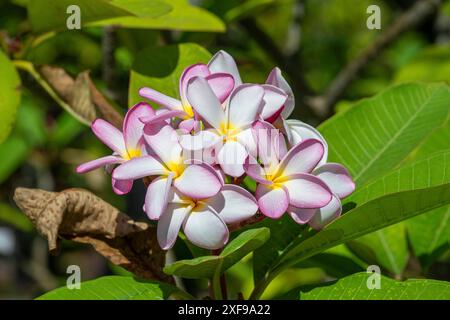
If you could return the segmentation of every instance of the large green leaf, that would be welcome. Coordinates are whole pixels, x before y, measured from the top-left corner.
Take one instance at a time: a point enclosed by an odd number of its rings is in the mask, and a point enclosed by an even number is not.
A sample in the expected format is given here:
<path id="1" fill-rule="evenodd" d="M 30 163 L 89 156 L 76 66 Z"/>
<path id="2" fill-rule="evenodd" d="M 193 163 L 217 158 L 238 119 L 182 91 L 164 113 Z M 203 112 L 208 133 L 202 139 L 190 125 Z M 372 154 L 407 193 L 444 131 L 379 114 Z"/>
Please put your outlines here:
<path id="1" fill-rule="evenodd" d="M 446 204 L 450 202 L 449 194 L 450 190 L 450 152 L 444 152 L 393 171 L 358 190 L 346 200 L 347 206 L 357 206 L 313 236 L 293 248 L 285 255 L 284 260 L 292 258 L 301 260 L 303 255 L 312 256 L 308 251 L 312 249 L 317 253 L 325 250 L 318 245 L 321 243 L 329 247 L 360 236 L 404 220 L 423 212 Z M 328 236 L 332 237 L 333 241 L 329 242 Z M 428 197 L 433 192 L 437 192 Z M 325 239 L 327 243 L 322 243 Z"/>
<path id="2" fill-rule="evenodd" d="M 270 233 L 269 228 L 262 228 L 252 229 L 245 231 L 240 234 L 226 246 L 219 256 L 205 256 L 189 260 L 180 260 L 164 268 L 164 272 L 171 275 L 176 275 L 185 278 L 212 278 L 220 267 L 219 273 L 222 273 L 246 256 L 248 254 L 263 244 L 269 239 Z"/>
<path id="3" fill-rule="evenodd" d="M 171 11 L 166 14 L 150 19 L 143 17 L 139 17 L 138 13 L 131 10 L 129 10 L 138 15 L 137 17 L 129 16 L 107 19 L 92 23 L 92 25 L 116 25 L 129 28 L 143 28 L 148 29 L 171 30 L 194 31 L 217 32 L 225 32 L 225 25 L 219 18 L 207 11 L 201 8 L 192 5 L 186 0 L 165 0 L 163 4 L 169 4 L 171 7 Z"/>
<path id="4" fill-rule="evenodd" d="M 418 216 L 406 221 L 409 240 L 415 255 L 416 255 L 425 269 L 426 269 L 442 254 L 448 249 L 450 248 L 450 205 L 435 209 L 423 215 Z"/>
<path id="5" fill-rule="evenodd" d="M 442 125 L 449 116 L 450 109 L 448 105 L 450 98 L 450 89 L 443 84 L 419 84 L 414 83 L 395 86 L 371 98 L 360 101 L 347 111 L 338 114 L 321 125 L 319 129 L 327 140 L 329 147 L 329 161 L 341 163 L 346 166 L 359 186 L 387 172 L 396 166 L 423 140 L 437 127 Z"/>
<path id="6" fill-rule="evenodd" d="M 448 101 L 450 101 L 450 92 L 448 87 L 442 84 L 406 84 L 393 87 L 371 98 L 360 101 L 351 108 L 336 115 L 319 127 L 329 146 L 329 161 L 342 163 L 349 169 L 357 184 L 357 193 L 360 197 L 364 194 L 359 192 L 365 183 L 389 172 L 404 161 L 415 148 L 428 138 L 431 133 L 445 122 L 449 115 Z M 291 242 L 281 245 L 274 255 L 266 255 L 265 246 L 255 253 L 255 280 L 258 281 L 271 265 L 267 260 L 273 260 L 273 256 L 280 255 Z M 298 230 L 291 234 L 285 230 L 279 230 L 271 229 L 272 238 L 295 239 L 296 243 L 301 241 L 298 237 Z M 395 184 L 389 184 L 386 190 L 375 187 L 375 192 L 370 199 L 392 192 L 397 192 Z M 370 198 L 366 198 L 359 201 L 351 200 L 359 205 Z M 402 190 L 409 188 L 406 184 Z"/>
<path id="7" fill-rule="evenodd" d="M 370 273 L 359 273 L 334 281 L 317 286 L 306 286 L 291 291 L 282 298 L 288 299 L 315 300 L 446 300 L 450 299 L 450 284 L 444 281 L 411 279 L 403 282 L 393 280 L 387 277 L 381 276 L 379 289 L 375 288 L 371 289 L 367 286 L 368 279 L 373 275 Z"/>
<path id="8" fill-rule="evenodd" d="M 16 116 L 16 112 L 20 102 L 20 84 L 21 86 L 20 78 L 14 66 L 4 52 L 0 50 L 0 71 L 1 69 L 0 83 L 0 144 L 6 139 L 11 131 Z"/>
<path id="9" fill-rule="evenodd" d="M 450 153 L 443 153 L 395 171 L 357 191 L 347 202 L 347 207 L 357 206 L 316 234 L 312 232 L 303 242 L 301 238 L 295 239 L 281 257 L 277 260 L 278 264 L 272 266 L 270 272 L 258 282 L 254 296 L 259 296 L 271 279 L 282 271 L 297 264 L 301 261 L 334 246 L 392 225 L 422 213 L 450 203 Z"/>
<path id="10" fill-rule="evenodd" d="M 289 245 L 298 238 L 302 231 L 306 229 L 305 227 L 292 222 L 291 218 L 286 215 L 277 220 L 267 219 L 257 225 L 259 226 L 263 226 L 270 229 L 271 239 L 254 252 L 253 261 L 253 274 L 255 282 L 262 278 L 265 274 L 277 260 L 282 253 L 286 251 Z"/>
<path id="11" fill-rule="evenodd" d="M 94 1 L 88 0 L 35 0 L 28 2 L 27 6 L 29 18 L 34 32 L 39 33 L 54 31 L 62 31 L 67 30 L 67 20 L 71 14 L 65 12 L 70 5 L 77 5 L 80 9 L 80 20 L 81 26 L 99 26 L 112 25 L 126 27 L 145 27 L 146 22 L 151 21 L 154 23 L 155 19 L 165 15 L 172 11 L 172 7 L 169 2 L 161 0 L 98 0 Z"/>
<path id="12" fill-rule="evenodd" d="M 186 293 L 171 285 L 154 281 L 146 281 L 124 276 L 106 276 L 91 281 L 81 282 L 81 289 L 70 289 L 66 287 L 62 287 L 48 292 L 36 299 L 40 300 L 162 300 L 170 298 L 181 298 L 186 297 Z"/>
<path id="13" fill-rule="evenodd" d="M 408 247 L 406 236 L 405 226 L 402 222 L 389 227 L 373 232 L 349 243 L 349 246 L 355 254 L 366 262 L 379 264 L 393 274 L 400 275 L 403 271 L 407 264 L 409 256 Z M 375 256 L 364 257 L 364 254 L 368 252 L 368 251 Z"/>
<path id="14" fill-rule="evenodd" d="M 137 55 L 130 74 L 129 97 L 129 106 L 133 105 L 138 102 L 144 100 L 137 94 L 140 88 L 145 86 L 150 87 L 165 94 L 176 98 L 179 97 L 178 86 L 180 77 L 184 69 L 190 65 L 197 63 L 206 63 L 211 57 L 210 53 L 206 50 L 198 45 L 191 43 L 185 43 L 177 45 L 172 45 L 164 47 L 149 47 L 141 51 Z"/>

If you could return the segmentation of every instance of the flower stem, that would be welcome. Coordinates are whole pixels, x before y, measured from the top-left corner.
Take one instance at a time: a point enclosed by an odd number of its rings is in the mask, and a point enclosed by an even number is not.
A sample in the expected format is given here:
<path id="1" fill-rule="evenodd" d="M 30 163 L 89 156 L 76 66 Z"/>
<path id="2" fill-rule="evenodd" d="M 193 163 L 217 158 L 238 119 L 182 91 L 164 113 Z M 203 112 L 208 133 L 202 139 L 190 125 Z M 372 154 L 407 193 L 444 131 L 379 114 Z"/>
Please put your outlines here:
<path id="1" fill-rule="evenodd" d="M 38 83 L 54 100 L 56 102 L 66 111 L 79 121 L 84 124 L 89 126 L 90 122 L 83 118 L 74 111 L 71 106 L 62 99 L 53 89 L 49 84 L 41 75 L 35 68 L 31 62 L 23 60 L 13 60 L 14 66 L 18 69 L 28 72 Z"/>
<path id="2" fill-rule="evenodd" d="M 222 265 L 223 261 L 221 258 L 219 264 L 217 267 L 211 281 L 213 297 L 217 300 L 227 300 L 227 288 L 225 274 L 222 274 Z M 218 249 L 219 250 L 213 250 L 212 253 L 214 255 L 219 256 L 222 250 Z"/>

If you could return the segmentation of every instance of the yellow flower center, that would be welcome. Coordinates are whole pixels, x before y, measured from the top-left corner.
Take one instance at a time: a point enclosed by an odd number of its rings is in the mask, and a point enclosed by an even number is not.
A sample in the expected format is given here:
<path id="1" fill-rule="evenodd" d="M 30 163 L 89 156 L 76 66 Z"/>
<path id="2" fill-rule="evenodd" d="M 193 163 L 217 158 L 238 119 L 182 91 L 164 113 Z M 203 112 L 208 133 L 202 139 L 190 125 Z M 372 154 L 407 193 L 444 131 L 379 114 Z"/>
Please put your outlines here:
<path id="1" fill-rule="evenodd" d="M 130 160 L 137 157 L 140 157 L 142 152 L 141 153 L 141 149 L 129 149 L 131 150 L 127 150 L 127 154 L 124 156 L 125 160 Z"/>
<path id="2" fill-rule="evenodd" d="M 167 168 L 171 171 L 170 172 L 174 174 L 173 178 L 177 178 L 177 177 L 181 176 L 185 169 L 185 165 L 182 160 L 183 159 L 178 159 L 180 160 L 171 161 L 167 163 L 166 164 Z"/>
<path id="3" fill-rule="evenodd" d="M 187 115 L 186 119 L 189 119 L 194 117 L 194 112 L 192 106 L 188 105 L 183 105 L 183 109 L 184 111 Z"/>

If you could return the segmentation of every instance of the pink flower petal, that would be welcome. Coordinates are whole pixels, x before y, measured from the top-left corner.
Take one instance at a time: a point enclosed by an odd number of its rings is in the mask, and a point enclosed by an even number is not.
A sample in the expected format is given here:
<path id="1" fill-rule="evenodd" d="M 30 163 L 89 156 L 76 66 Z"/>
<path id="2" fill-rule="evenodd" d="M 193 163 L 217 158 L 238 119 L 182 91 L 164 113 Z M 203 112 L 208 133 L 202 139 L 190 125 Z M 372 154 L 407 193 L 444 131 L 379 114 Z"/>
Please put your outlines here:
<path id="1" fill-rule="evenodd" d="M 215 73 L 206 77 L 206 81 L 207 80 L 211 88 L 221 103 L 222 103 L 228 98 L 234 87 L 234 81 L 233 77 L 229 74 L 225 73 Z"/>
<path id="2" fill-rule="evenodd" d="M 114 170 L 112 175 L 114 179 L 123 180 L 134 180 L 149 176 L 156 175 L 161 175 L 167 173 L 168 169 L 157 159 L 151 156 L 142 156 L 144 157 L 134 158 L 125 162 L 116 168 Z"/>
<path id="3" fill-rule="evenodd" d="M 156 103 L 161 106 L 172 110 L 183 110 L 181 101 L 178 100 L 165 95 L 157 91 L 150 88 L 144 87 L 139 90 L 139 95 L 151 101 Z"/>
<path id="4" fill-rule="evenodd" d="M 208 63 L 209 70 L 213 73 L 227 73 L 232 75 L 234 80 L 235 86 L 238 86 L 242 84 L 242 82 L 235 60 L 225 51 L 221 50 L 216 53 Z"/>
<path id="5" fill-rule="evenodd" d="M 286 177 L 281 183 L 285 186 L 289 193 L 290 205 L 300 208 L 319 208 L 325 206 L 331 201 L 332 193 L 328 186 L 320 179 L 310 174 L 300 173 Z"/>
<path id="6" fill-rule="evenodd" d="M 228 120 L 228 126 L 234 128 L 244 129 L 252 125 L 256 120 L 261 110 L 264 93 L 263 87 L 259 85 L 249 84 L 244 84 L 234 89 L 230 97 L 230 100 L 226 109 Z"/>
<path id="7" fill-rule="evenodd" d="M 149 125 L 151 126 L 145 126 L 144 131 L 144 138 L 147 143 L 154 152 L 162 161 L 166 165 L 172 162 L 180 160 L 182 148 L 181 147 L 178 140 L 178 135 L 175 130 L 171 126 L 167 125 L 162 127 Z"/>
<path id="8" fill-rule="evenodd" d="M 333 193 L 337 195 L 341 199 L 346 197 L 352 193 L 355 189 L 355 184 L 352 179 L 347 169 L 343 166 L 339 164 L 335 163 L 327 163 L 316 168 L 313 173 L 327 184 Z"/>
<path id="9" fill-rule="evenodd" d="M 289 214 L 296 223 L 301 224 L 305 224 L 309 222 L 313 217 L 318 209 L 309 209 L 299 208 L 291 206 L 289 206 L 287 210 Z"/>
<path id="10" fill-rule="evenodd" d="M 188 83 L 188 81 L 194 77 L 200 77 L 205 78 L 210 75 L 210 71 L 207 65 L 199 63 L 200 64 L 195 64 L 188 67 L 184 70 L 180 78 L 179 88 L 180 92 L 180 94 L 183 105 L 188 105 L 189 103 L 186 96 L 186 92 Z"/>
<path id="11" fill-rule="evenodd" d="M 190 104 L 195 111 L 210 125 L 218 130 L 221 129 L 225 120 L 225 114 L 219 100 L 216 96 L 214 92 L 211 88 L 206 79 L 199 77 L 194 77 L 188 82 L 187 89 L 187 98 Z"/>
<path id="12" fill-rule="evenodd" d="M 189 215 L 190 209 L 184 205 L 176 204 L 169 204 L 164 212 L 161 216 L 158 222 L 157 229 L 157 236 L 158 242 L 160 246 L 163 250 L 168 250 L 173 247 L 175 243 L 182 225 L 188 215 Z"/>
<path id="13" fill-rule="evenodd" d="M 154 117 L 155 113 L 151 106 L 148 104 L 142 102 L 135 105 L 127 111 L 124 119 L 123 126 L 123 134 L 126 147 L 128 151 L 132 151 L 139 149 L 141 144 L 143 140 L 142 138 L 144 125 L 139 119 L 143 117 Z"/>
<path id="14" fill-rule="evenodd" d="M 219 215 L 225 223 L 230 224 L 239 222 L 249 218 L 256 214 L 258 209 L 258 205 L 252 194 L 243 188 L 236 185 L 227 184 L 223 186 L 220 192 L 215 195 L 215 196 L 205 200 L 205 203 L 213 208 Z"/>
<path id="15" fill-rule="evenodd" d="M 265 120 L 271 118 L 275 119 L 282 111 L 288 96 L 283 90 L 277 87 L 272 85 L 267 84 L 262 86 L 264 89 L 264 98 L 263 96 L 264 105 L 261 111 L 261 118 Z"/>
<path id="16" fill-rule="evenodd" d="M 293 92 L 287 81 L 283 77 L 280 69 L 276 67 L 270 73 L 266 81 L 267 84 L 273 85 L 283 90 L 288 96 L 281 114 L 284 119 L 286 119 L 290 116 L 293 111 L 295 104 L 295 100 Z"/>
<path id="17" fill-rule="evenodd" d="M 275 176 L 286 176 L 298 173 L 309 173 L 315 168 L 322 158 L 324 150 L 324 147 L 321 141 L 314 139 L 308 139 L 296 145 L 284 156 L 279 165 L 278 169 L 275 174 Z"/>
<path id="18" fill-rule="evenodd" d="M 206 164 L 196 164 L 187 166 L 183 173 L 178 177 L 174 179 L 174 187 L 183 194 L 193 199 L 202 199 L 211 197 L 217 194 L 222 186 L 221 181 L 212 167 Z"/>
<path id="19" fill-rule="evenodd" d="M 153 220 L 158 220 L 163 213 L 166 209 L 168 203 L 168 199 L 170 188 L 172 184 L 172 174 L 167 177 L 161 176 L 152 181 L 150 185 L 148 186 L 145 198 L 145 202 L 144 207 L 146 213 L 149 218 Z"/>
<path id="20" fill-rule="evenodd" d="M 181 118 L 187 115 L 186 114 L 185 112 L 181 110 L 166 110 L 164 111 L 154 115 L 140 117 L 139 120 L 143 123 L 148 125 L 153 124 L 166 124 L 166 120 L 176 117 L 180 117 Z"/>
<path id="21" fill-rule="evenodd" d="M 178 125 L 178 128 L 184 133 L 188 134 L 192 132 L 198 132 L 200 129 L 200 121 L 199 121 L 192 118 L 185 120 L 181 121 Z"/>
<path id="22" fill-rule="evenodd" d="M 112 187 L 114 192 L 119 195 L 124 195 L 130 192 L 132 188 L 133 184 L 133 180 L 118 180 L 112 179 Z"/>
<path id="23" fill-rule="evenodd" d="M 293 146 L 307 139 L 315 139 L 319 140 L 323 143 L 324 147 L 324 153 L 322 158 L 319 164 L 323 164 L 327 162 L 328 150 L 328 146 L 326 141 L 319 131 L 313 127 L 309 125 L 298 120 L 293 119 L 285 120 L 285 124 L 287 128 L 286 130 L 289 134 L 287 135 L 290 145 Z"/>
<path id="24" fill-rule="evenodd" d="M 289 205 L 289 195 L 287 191 L 284 187 L 274 186 L 270 186 L 259 184 L 256 190 L 256 196 L 258 203 L 260 209 L 263 214 L 271 218 L 276 219 L 280 218 L 286 211 Z"/>
<path id="25" fill-rule="evenodd" d="M 103 167 L 109 165 L 120 163 L 124 161 L 121 157 L 110 155 L 111 156 L 107 156 L 96 159 L 80 165 L 76 168 L 76 172 L 80 174 L 88 172 L 98 168 Z"/>
<path id="26" fill-rule="evenodd" d="M 314 217 L 309 221 L 309 225 L 314 229 L 319 230 L 340 216 L 342 211 L 341 201 L 335 196 L 333 194 L 333 197 L 329 204 L 322 208 L 316 210 Z"/>
<path id="27" fill-rule="evenodd" d="M 122 156 L 126 156 L 127 152 L 124 140 L 123 134 L 115 127 L 106 121 L 102 119 L 97 119 L 93 121 L 91 126 L 93 133 L 107 146 L 118 154 Z"/>
<path id="28" fill-rule="evenodd" d="M 239 177 L 243 175 L 245 171 L 243 165 L 248 154 L 244 146 L 242 146 L 239 142 L 233 141 L 227 141 L 222 147 L 219 152 L 217 156 L 217 161 L 220 165 L 225 174 L 227 174 L 233 177 Z"/>
<path id="29" fill-rule="evenodd" d="M 191 212 L 184 222 L 183 227 L 184 234 L 186 235 L 187 239 L 195 245 L 206 249 L 213 250 L 221 248 L 228 242 L 229 232 L 227 227 L 221 218 L 206 205 L 197 205 Z"/>

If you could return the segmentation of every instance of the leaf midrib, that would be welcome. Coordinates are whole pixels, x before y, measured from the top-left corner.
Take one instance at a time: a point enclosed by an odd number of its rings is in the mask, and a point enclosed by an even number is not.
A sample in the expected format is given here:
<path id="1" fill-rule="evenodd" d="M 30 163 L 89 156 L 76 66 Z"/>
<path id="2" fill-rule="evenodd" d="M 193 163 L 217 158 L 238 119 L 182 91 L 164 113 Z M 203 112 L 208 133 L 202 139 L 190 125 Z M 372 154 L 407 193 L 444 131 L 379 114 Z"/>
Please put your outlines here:
<path id="1" fill-rule="evenodd" d="M 384 152 L 390 147 L 410 124 L 411 122 L 415 120 L 429 102 L 435 95 L 439 90 L 437 87 L 430 96 L 426 98 L 423 104 L 410 118 L 395 134 L 376 154 L 372 158 L 355 176 L 354 179 L 357 180 L 368 170 L 375 161 L 379 159 Z"/>

